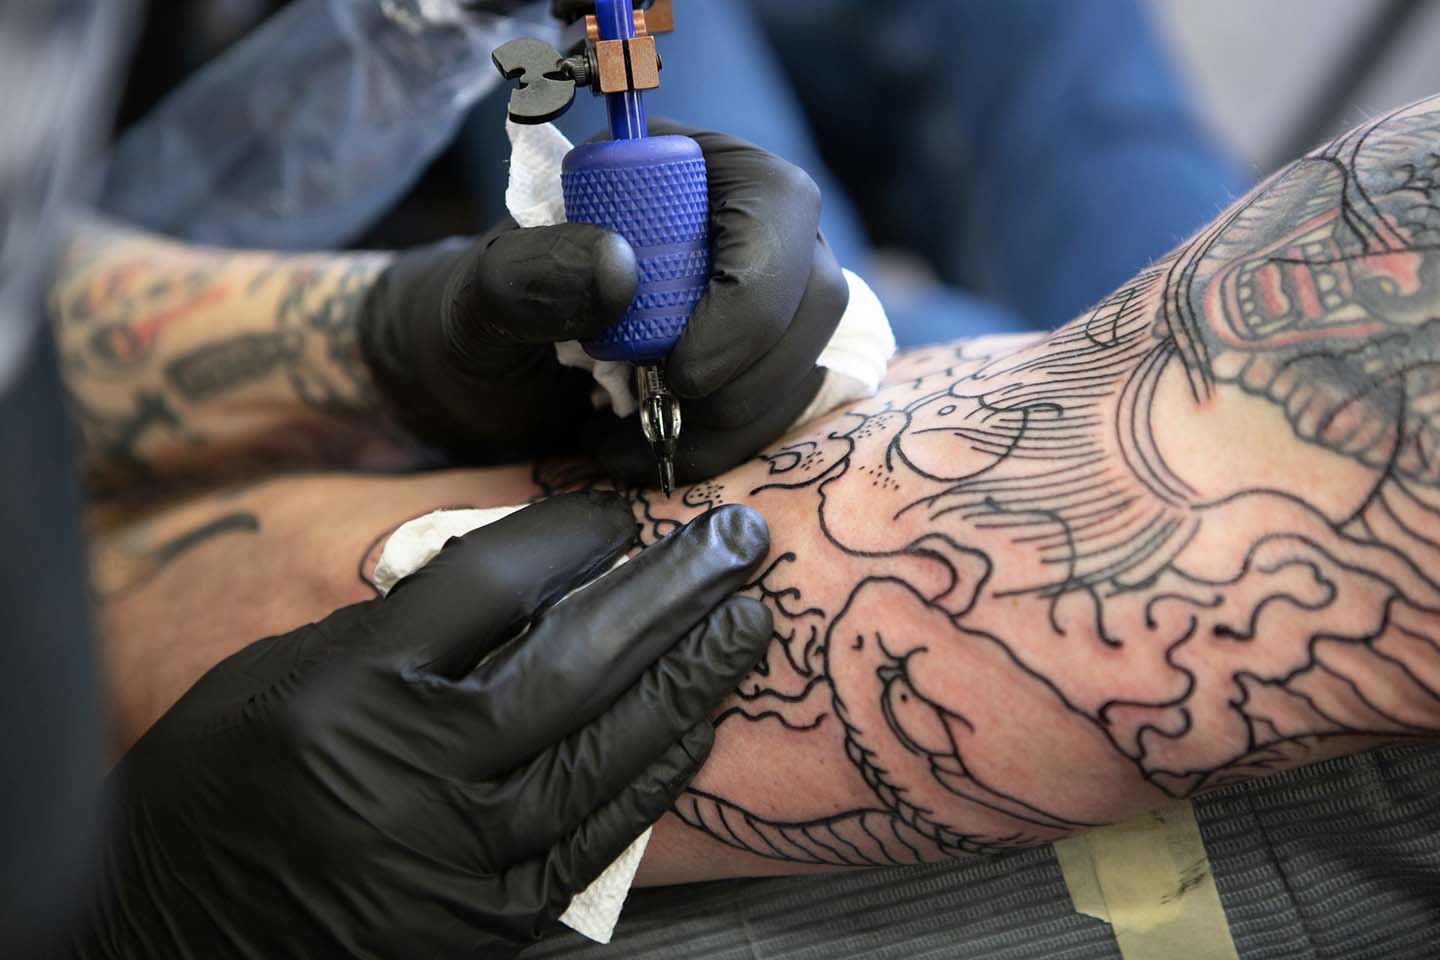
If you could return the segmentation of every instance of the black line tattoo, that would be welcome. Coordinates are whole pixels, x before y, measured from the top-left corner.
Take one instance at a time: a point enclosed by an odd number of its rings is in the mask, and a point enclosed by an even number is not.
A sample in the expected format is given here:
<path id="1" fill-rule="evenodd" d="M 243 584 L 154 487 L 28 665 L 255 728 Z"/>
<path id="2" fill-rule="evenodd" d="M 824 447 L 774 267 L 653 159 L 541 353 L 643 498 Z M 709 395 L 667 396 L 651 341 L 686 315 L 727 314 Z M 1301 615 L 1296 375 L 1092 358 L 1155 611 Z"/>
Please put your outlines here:
<path id="1" fill-rule="evenodd" d="M 1186 245 L 1067 327 L 1031 346 L 986 357 L 949 346 L 904 358 L 877 399 L 755 461 L 752 505 L 807 503 L 807 517 L 747 591 L 767 602 L 776 619 L 772 650 L 717 721 L 722 732 L 745 725 L 832 754 L 839 731 L 843 759 L 871 792 L 872 803 L 796 822 L 765 816 L 723 790 L 692 786 L 676 809 L 683 821 L 723 843 L 768 858 L 815 864 L 911 863 L 1040 843 L 1108 821 L 1118 795 L 1135 804 L 1164 801 L 1310 759 L 1337 745 L 1440 734 L 1440 111 L 1423 105 L 1374 121 L 1283 170 Z M 1356 471 L 1355 507 L 1338 513 L 1313 498 L 1302 475 L 1206 495 L 1184 463 L 1171 463 L 1155 406 L 1168 381 L 1202 411 L 1232 394 L 1280 412 L 1301 448 L 1341 458 Z M 681 504 L 636 494 L 646 543 L 672 532 L 688 514 L 726 502 L 724 482 L 688 489 Z M 1075 782 L 1057 791 L 1054 769 L 1027 776 L 1030 757 L 1063 758 Z"/>
<path id="2" fill-rule="evenodd" d="M 236 510 L 221 514 L 178 534 L 156 541 L 148 525 L 142 523 L 130 529 L 123 535 L 97 548 L 95 594 L 99 602 L 112 602 L 139 590 L 185 554 L 214 539 L 232 533 L 258 533 L 261 528 L 258 516 L 249 510 Z"/>
<path id="3" fill-rule="evenodd" d="M 232 337 L 195 349 L 166 364 L 165 377 L 168 384 L 188 403 L 202 403 L 230 390 L 266 377 L 284 362 L 286 357 L 285 337 L 278 334 L 254 333 Z"/>

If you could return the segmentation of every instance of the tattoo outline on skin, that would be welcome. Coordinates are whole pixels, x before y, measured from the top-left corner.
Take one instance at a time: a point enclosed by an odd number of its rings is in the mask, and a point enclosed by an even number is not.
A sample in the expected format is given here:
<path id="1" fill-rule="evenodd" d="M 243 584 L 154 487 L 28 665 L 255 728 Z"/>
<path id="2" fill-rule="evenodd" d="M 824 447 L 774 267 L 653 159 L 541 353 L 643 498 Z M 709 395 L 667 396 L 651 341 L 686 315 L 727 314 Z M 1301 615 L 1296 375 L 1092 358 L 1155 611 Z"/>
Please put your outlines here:
<path id="1" fill-rule="evenodd" d="M 915 862 L 1028 846 L 1106 822 L 1113 797 L 1154 804 L 1322 756 L 1334 745 L 1436 735 L 1440 663 L 1440 544 L 1433 536 L 1440 508 L 1440 112 L 1424 109 L 1389 115 L 1289 166 L 1180 250 L 1040 345 L 990 357 L 943 348 L 902 358 L 881 395 L 827 427 L 759 458 L 766 480 L 745 492 L 762 514 L 771 493 L 814 502 L 800 535 L 820 545 L 808 551 L 781 542 L 749 592 L 768 603 L 776 619 L 772 648 L 716 722 L 720 738 L 748 727 L 771 744 L 814 745 L 840 731 L 841 753 L 874 805 L 777 818 L 704 785 L 704 771 L 676 808 L 682 820 L 724 844 L 771 859 L 836 866 Z M 1166 371 L 1182 375 L 1197 406 L 1232 387 L 1279 408 L 1296 437 L 1368 470 L 1353 515 L 1327 515 L 1297 488 L 1257 486 L 1207 499 L 1166 458 L 1149 417 Z M 679 526 L 669 502 L 636 494 L 646 544 Z M 1064 761 L 1074 787 L 1062 796 L 1025 774 L 1025 755 Z M 840 563 L 860 573 L 832 587 L 796 574 Z M 684 492 L 682 503 L 703 510 L 726 496 L 716 483 Z M 1021 608 L 1050 628 L 1022 636 L 1007 628 Z"/>

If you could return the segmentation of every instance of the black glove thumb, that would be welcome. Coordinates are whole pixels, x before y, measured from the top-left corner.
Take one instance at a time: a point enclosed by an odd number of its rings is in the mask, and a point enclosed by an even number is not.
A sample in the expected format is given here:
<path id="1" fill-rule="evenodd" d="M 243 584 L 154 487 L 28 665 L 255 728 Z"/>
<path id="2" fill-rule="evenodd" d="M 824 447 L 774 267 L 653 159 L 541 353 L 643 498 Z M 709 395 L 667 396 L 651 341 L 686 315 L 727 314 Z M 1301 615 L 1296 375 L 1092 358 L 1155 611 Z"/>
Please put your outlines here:
<path id="1" fill-rule="evenodd" d="M 361 306 L 357 330 L 363 357 L 391 411 L 417 438 L 469 460 L 492 461 L 544 455 L 573 448 L 566 442 L 587 409 L 590 379 L 581 372 L 560 367 L 551 343 L 597 335 L 623 317 L 638 284 L 635 254 L 621 236 L 589 224 L 569 224 L 523 229 L 508 218 L 487 234 L 470 242 L 451 241 L 399 255 L 379 276 Z"/>
<path id="2" fill-rule="evenodd" d="M 634 297 L 638 282 L 637 263 L 633 250 L 620 235 L 591 224 L 567 224 L 521 229 L 508 220 L 464 253 L 462 260 L 451 273 L 442 317 L 445 336 L 479 371 L 493 365 L 493 351 L 515 344 L 533 345 L 596 336 L 620 320 Z"/>

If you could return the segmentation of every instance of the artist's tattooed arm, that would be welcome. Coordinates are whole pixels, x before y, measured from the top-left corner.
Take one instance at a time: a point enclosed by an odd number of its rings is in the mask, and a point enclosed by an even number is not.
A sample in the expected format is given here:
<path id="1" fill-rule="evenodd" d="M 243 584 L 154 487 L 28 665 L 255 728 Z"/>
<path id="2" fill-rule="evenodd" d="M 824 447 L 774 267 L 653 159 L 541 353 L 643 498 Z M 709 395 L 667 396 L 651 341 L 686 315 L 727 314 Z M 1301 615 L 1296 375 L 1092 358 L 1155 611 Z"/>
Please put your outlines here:
<path id="1" fill-rule="evenodd" d="M 51 304 L 72 411 L 82 436 L 84 460 L 96 489 L 113 494 L 175 481 L 241 477 L 279 469 L 356 464 L 370 458 L 392 459 L 400 451 L 395 432 L 387 430 L 355 343 L 354 328 L 357 305 L 388 257 L 380 254 L 272 254 L 193 247 L 111 225 L 89 224 L 78 228 L 53 289 Z"/>

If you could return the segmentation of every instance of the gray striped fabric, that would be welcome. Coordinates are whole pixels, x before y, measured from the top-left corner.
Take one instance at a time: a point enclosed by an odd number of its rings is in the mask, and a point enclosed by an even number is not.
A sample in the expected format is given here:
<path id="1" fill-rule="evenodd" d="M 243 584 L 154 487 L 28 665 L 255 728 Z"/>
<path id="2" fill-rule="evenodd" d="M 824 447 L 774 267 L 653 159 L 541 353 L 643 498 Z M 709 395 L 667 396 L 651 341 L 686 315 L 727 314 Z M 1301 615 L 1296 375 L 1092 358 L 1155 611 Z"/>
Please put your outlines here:
<path id="1" fill-rule="evenodd" d="M 1241 960 L 1440 960 L 1440 747 L 1402 747 L 1324 763 L 1216 792 L 1196 800 L 1196 813 Z M 637 892 L 632 897 L 611 944 L 604 948 L 568 932 L 526 951 L 523 958 L 712 958 L 716 960 L 849 960 L 853 958 L 985 958 L 989 960 L 1105 960 L 1121 956 L 1106 923 L 1075 914 L 1050 847 L 1007 856 L 934 867 L 890 869 L 818 877 L 726 882 Z"/>

